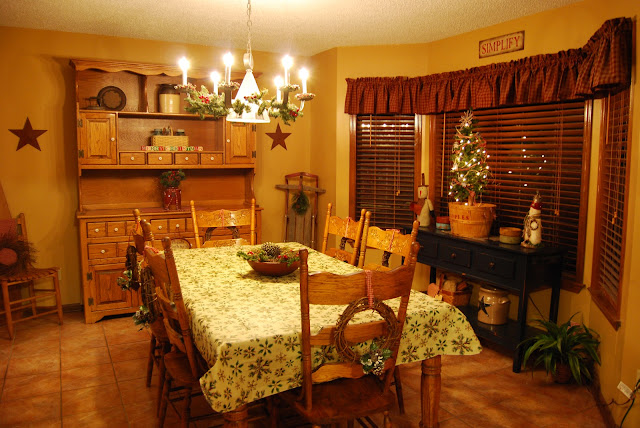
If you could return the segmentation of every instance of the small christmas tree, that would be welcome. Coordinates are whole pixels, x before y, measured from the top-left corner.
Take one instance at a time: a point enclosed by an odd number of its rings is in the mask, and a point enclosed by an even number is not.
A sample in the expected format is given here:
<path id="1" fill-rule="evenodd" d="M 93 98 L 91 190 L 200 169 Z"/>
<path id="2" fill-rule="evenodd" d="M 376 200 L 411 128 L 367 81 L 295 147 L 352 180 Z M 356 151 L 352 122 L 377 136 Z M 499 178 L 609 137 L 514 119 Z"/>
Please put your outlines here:
<path id="1" fill-rule="evenodd" d="M 456 133 L 451 156 L 452 162 L 450 188 L 449 195 L 453 196 L 456 201 L 467 201 L 469 206 L 475 205 L 476 197 L 480 196 L 489 179 L 489 167 L 487 163 L 486 143 L 479 133 L 474 131 L 474 126 L 477 122 L 470 110 L 461 116 L 460 125 L 456 127 Z"/>

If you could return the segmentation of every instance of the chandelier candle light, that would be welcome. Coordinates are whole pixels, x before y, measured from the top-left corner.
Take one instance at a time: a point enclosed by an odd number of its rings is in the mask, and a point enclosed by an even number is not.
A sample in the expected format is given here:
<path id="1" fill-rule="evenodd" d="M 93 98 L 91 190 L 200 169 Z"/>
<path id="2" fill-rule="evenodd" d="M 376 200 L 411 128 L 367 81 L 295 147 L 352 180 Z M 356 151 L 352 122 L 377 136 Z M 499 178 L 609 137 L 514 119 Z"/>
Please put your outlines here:
<path id="1" fill-rule="evenodd" d="M 247 51 L 244 55 L 243 60 L 246 72 L 241 84 L 231 81 L 231 70 L 233 63 L 233 57 L 230 52 L 226 53 L 223 58 L 224 68 L 224 80 L 220 81 L 220 74 L 214 71 L 210 76 L 213 83 L 213 90 L 211 94 L 203 84 L 199 90 L 187 81 L 187 71 L 189 67 L 189 61 L 185 58 L 180 58 L 179 65 L 182 71 L 182 84 L 175 87 L 187 93 L 187 102 L 186 111 L 199 114 L 201 118 L 210 115 L 216 118 L 225 116 L 229 122 L 257 123 L 270 123 L 269 117 L 280 118 L 284 124 L 288 125 L 302 115 L 305 101 L 314 100 L 315 94 L 307 92 L 307 81 L 310 73 L 303 68 L 298 72 L 302 85 L 302 93 L 296 94 L 295 98 L 301 102 L 299 107 L 289 101 L 289 93 L 300 90 L 300 85 L 290 83 L 290 70 L 293 65 L 293 60 L 288 54 L 283 58 L 282 63 L 284 71 L 284 79 L 280 75 L 275 79 L 276 91 L 276 96 L 268 100 L 267 95 L 267 89 L 259 90 L 253 74 L 253 59 L 251 47 L 251 0 L 247 1 L 247 22 L 248 34 Z M 236 97 L 232 101 L 232 92 L 237 89 Z"/>

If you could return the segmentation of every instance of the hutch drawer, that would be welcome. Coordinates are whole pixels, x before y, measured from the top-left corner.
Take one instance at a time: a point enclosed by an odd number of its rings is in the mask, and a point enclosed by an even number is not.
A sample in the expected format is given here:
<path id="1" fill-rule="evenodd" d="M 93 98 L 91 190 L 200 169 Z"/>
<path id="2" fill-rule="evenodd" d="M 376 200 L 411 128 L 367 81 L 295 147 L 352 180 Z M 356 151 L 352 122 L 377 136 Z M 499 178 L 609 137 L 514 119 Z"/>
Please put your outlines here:
<path id="1" fill-rule="evenodd" d="M 107 236 L 106 222 L 92 222 L 87 224 L 87 237 L 92 238 L 104 237 Z"/>
<path id="2" fill-rule="evenodd" d="M 223 154 L 221 153 L 201 153 L 200 156 L 200 163 L 203 165 L 222 165 L 223 163 Z"/>
<path id="3" fill-rule="evenodd" d="M 120 165 L 145 165 L 145 153 L 137 152 L 120 152 Z"/>
<path id="4" fill-rule="evenodd" d="M 177 165 L 197 165 L 198 163 L 198 154 L 196 153 L 191 152 L 187 153 L 175 153 L 174 156 L 175 159 L 174 162 Z"/>
<path id="5" fill-rule="evenodd" d="M 89 259 L 101 259 L 112 258 L 117 257 L 117 247 L 116 243 L 106 243 L 104 244 L 88 244 L 88 251 Z"/>
<path id="6" fill-rule="evenodd" d="M 151 153 L 147 154 L 147 163 L 150 165 L 170 165 L 173 163 L 172 154 L 168 152 L 163 152 L 161 153 Z"/>

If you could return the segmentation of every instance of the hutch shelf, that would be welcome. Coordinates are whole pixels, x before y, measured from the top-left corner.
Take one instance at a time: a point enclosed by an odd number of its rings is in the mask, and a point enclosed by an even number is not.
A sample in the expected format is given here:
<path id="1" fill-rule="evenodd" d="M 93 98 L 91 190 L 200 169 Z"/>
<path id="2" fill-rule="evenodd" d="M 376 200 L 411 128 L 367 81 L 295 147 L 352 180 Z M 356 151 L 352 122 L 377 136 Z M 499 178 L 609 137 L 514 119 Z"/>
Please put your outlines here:
<path id="1" fill-rule="evenodd" d="M 83 300 L 86 323 L 96 322 L 105 316 L 135 312 L 141 304 L 138 293 L 121 290 L 116 281 L 124 269 L 124 258 L 135 223 L 132 212 L 135 207 L 140 210 L 143 218 L 150 222 L 158 245 L 164 236 L 185 238 L 193 244 L 189 200 L 195 200 L 197 206 L 207 209 L 237 209 L 249 206 L 254 195 L 253 184 L 255 169 L 255 125 L 228 122 L 224 119 L 204 118 L 191 114 L 161 112 L 157 94 L 161 84 L 181 84 L 181 72 L 176 66 L 95 60 L 73 59 L 69 62 L 75 71 L 76 115 L 77 123 L 79 207 L 76 214 L 79 224 L 81 253 Z M 181 168 L 187 176 L 180 186 L 182 194 L 182 210 L 164 211 L 162 201 L 162 190 L 159 183 L 160 172 Z M 148 150 L 154 129 L 183 130 L 193 150 Z M 208 84 L 206 80 L 207 72 L 191 69 L 189 81 L 197 86 Z M 230 239 L 231 231 L 219 228 L 212 233 L 220 239 Z M 257 209 L 256 229 L 259 243 L 261 210 Z M 101 100 L 99 94 L 111 94 L 115 99 Z M 240 229 L 240 234 L 249 240 L 249 230 Z M 178 111 L 184 111 L 185 101 L 181 99 Z"/>

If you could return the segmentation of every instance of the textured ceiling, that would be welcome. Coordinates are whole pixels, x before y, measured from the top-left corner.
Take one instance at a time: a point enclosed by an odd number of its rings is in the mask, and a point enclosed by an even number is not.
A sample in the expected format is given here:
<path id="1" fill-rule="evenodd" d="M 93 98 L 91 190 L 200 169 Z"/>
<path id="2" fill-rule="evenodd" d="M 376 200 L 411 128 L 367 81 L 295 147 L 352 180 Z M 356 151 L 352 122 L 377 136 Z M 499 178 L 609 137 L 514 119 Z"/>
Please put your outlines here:
<path id="1" fill-rule="evenodd" d="M 580 0 L 252 0 L 252 46 L 254 50 L 301 55 L 312 55 L 334 47 L 349 46 L 421 43 L 437 40 L 573 3 Z M 0 0 L 0 26 L 21 27 L 188 43 L 226 48 L 245 49 L 247 42 L 247 2 L 242 0 Z"/>

